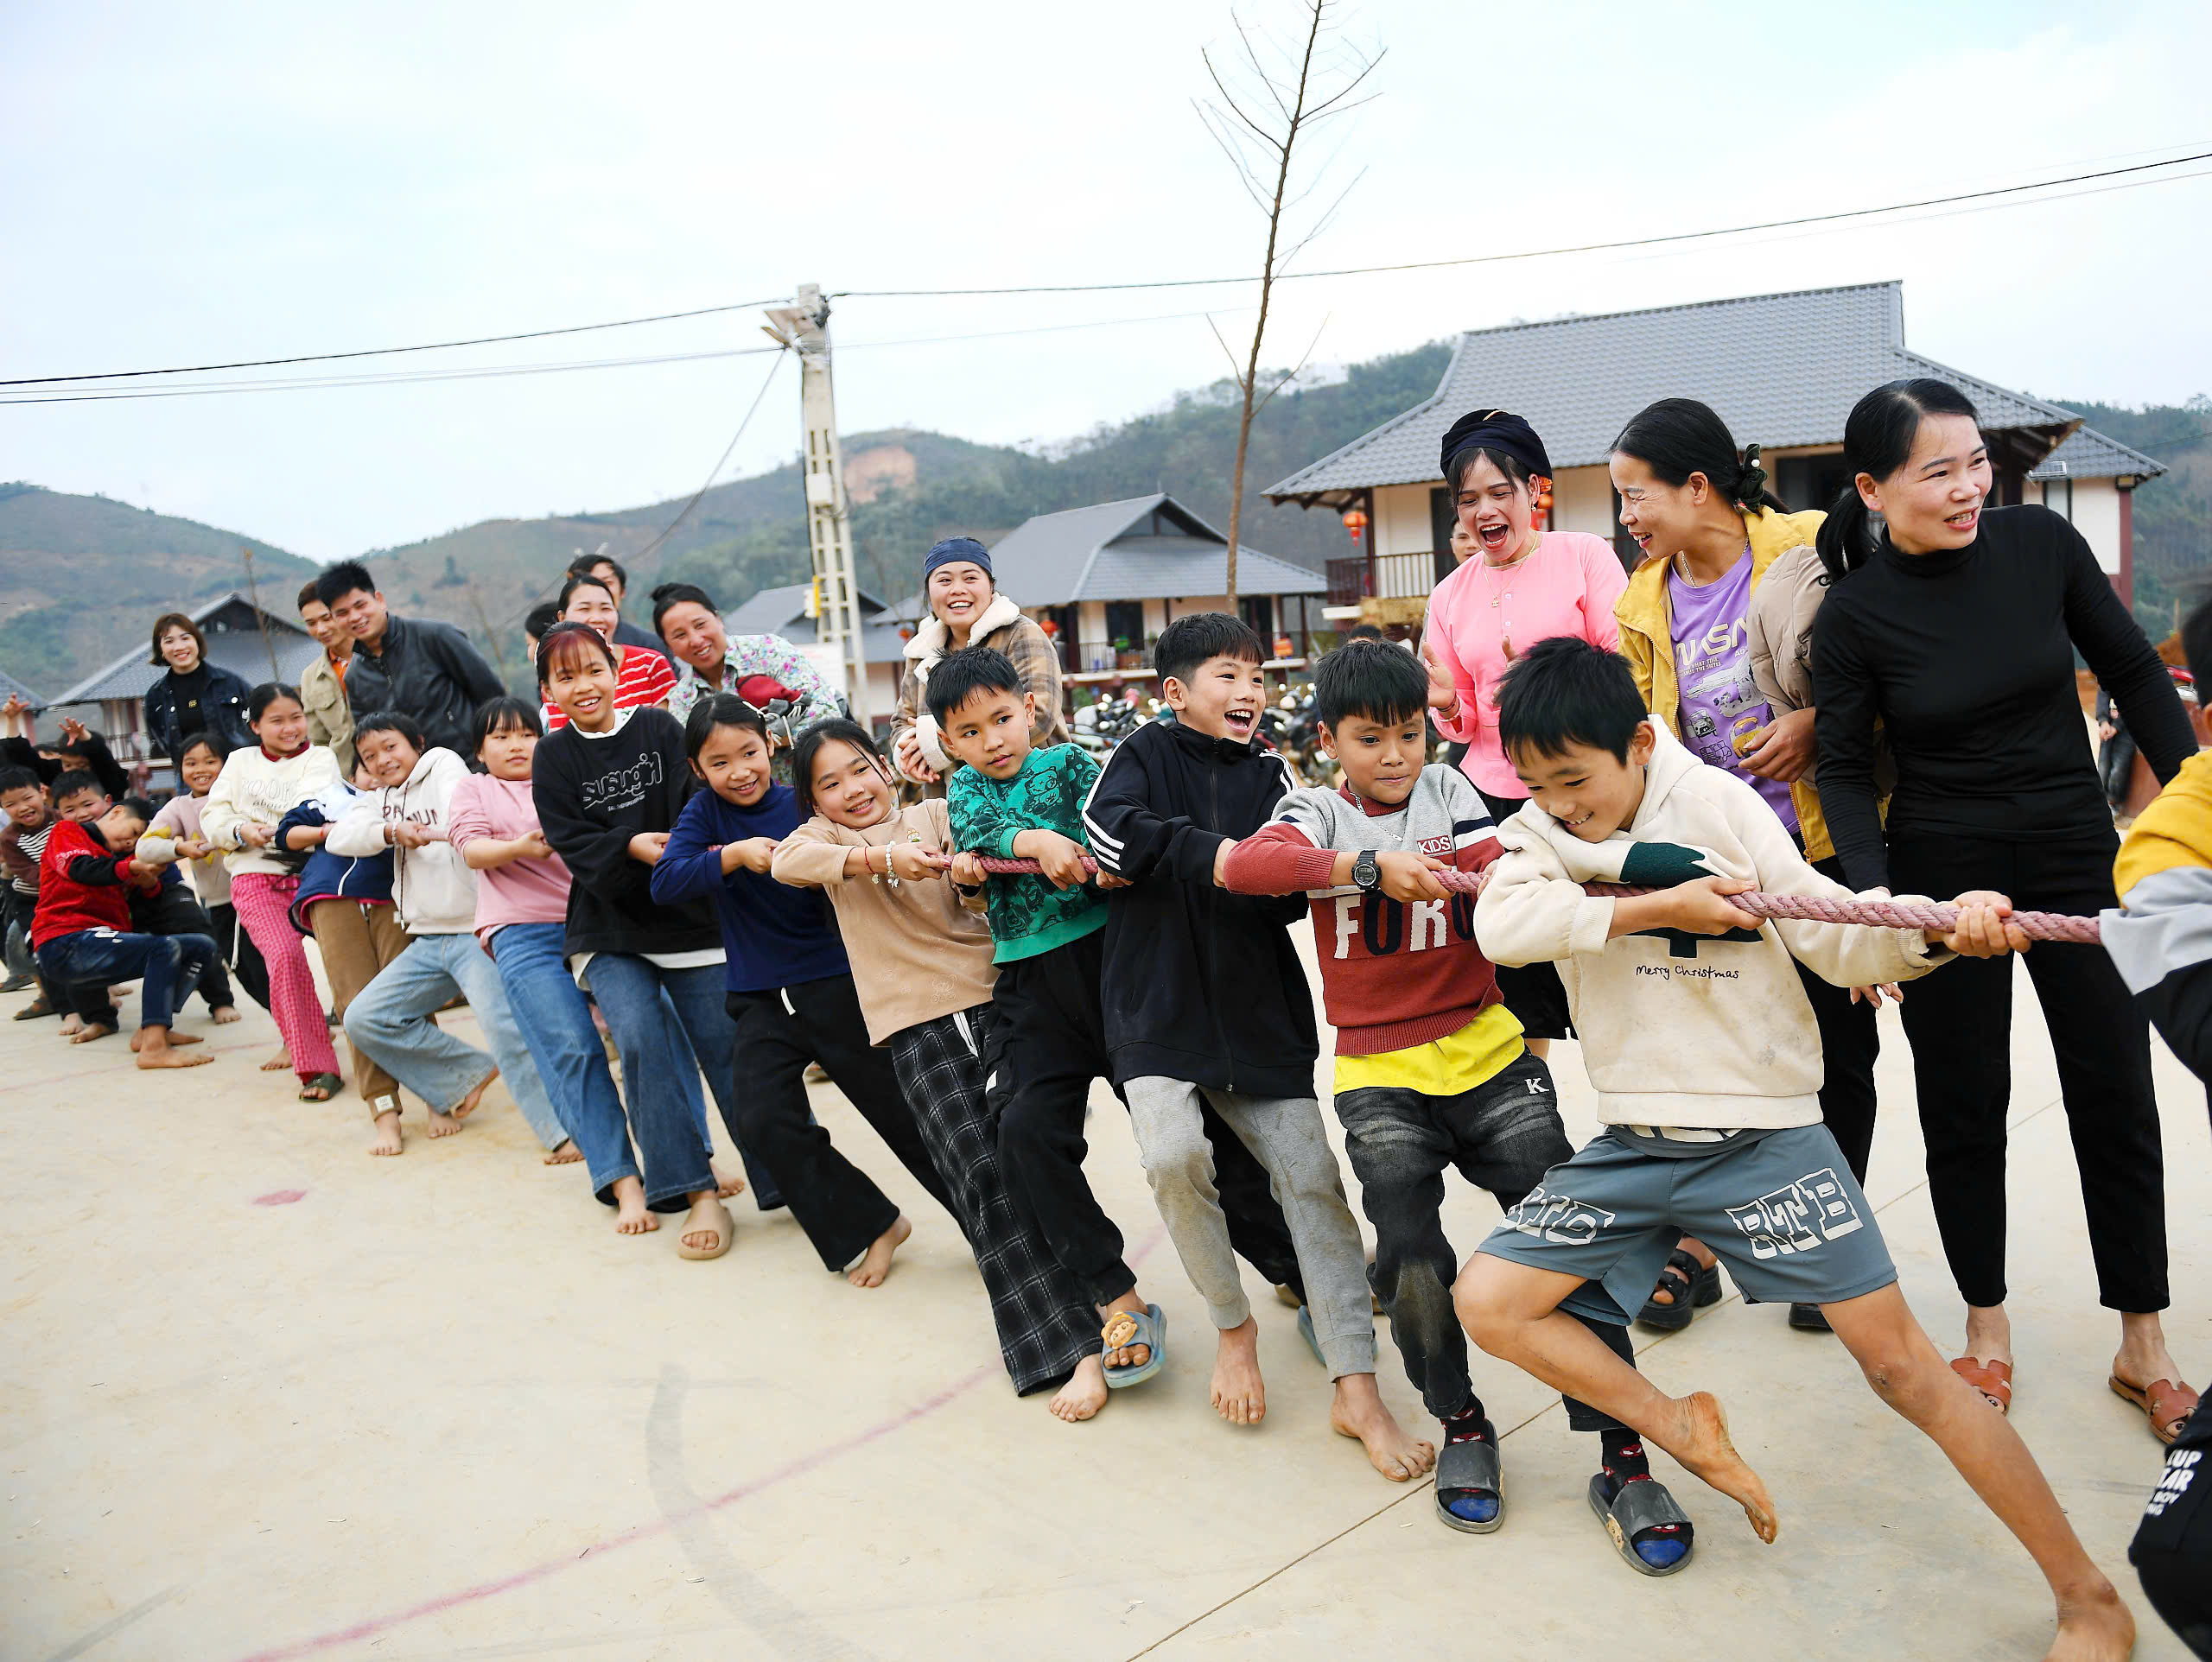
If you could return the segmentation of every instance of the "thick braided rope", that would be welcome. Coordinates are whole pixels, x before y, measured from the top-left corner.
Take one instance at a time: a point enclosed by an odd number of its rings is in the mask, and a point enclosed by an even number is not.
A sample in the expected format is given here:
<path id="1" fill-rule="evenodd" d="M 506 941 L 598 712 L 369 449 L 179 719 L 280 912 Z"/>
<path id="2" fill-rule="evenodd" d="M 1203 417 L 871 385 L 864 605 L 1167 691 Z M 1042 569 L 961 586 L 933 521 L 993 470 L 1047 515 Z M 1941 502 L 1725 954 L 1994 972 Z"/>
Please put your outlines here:
<path id="1" fill-rule="evenodd" d="M 1728 897 L 1731 904 L 1756 917 L 1878 926 L 1906 929 L 1948 931 L 1955 922 L 1955 908 L 1944 904 L 1883 900 L 1840 900 L 1753 891 Z M 2012 919 L 2030 939 L 2090 944 L 2101 942 L 2101 929 L 2098 917 L 2018 910 Z M 1434 872 L 1442 886 L 1459 892 L 1479 893 L 1484 876 L 1446 869 Z M 1035 860 L 984 858 L 980 862 L 988 872 L 1037 873 L 1042 869 Z M 1595 883 L 1584 885 L 1588 893 L 1603 896 L 1631 896 L 1655 892 L 1652 889 Z M 1096 871 L 1096 862 L 1086 856 L 1085 866 Z"/>

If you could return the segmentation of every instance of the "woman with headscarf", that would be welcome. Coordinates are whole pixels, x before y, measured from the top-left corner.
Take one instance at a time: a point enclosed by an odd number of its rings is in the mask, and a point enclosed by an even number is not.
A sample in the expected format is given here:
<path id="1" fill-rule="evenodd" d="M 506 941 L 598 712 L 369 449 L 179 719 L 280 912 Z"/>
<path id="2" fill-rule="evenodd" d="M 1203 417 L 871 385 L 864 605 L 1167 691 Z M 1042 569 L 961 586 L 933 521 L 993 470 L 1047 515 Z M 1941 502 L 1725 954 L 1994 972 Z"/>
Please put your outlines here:
<path id="1" fill-rule="evenodd" d="M 1434 725 L 1446 739 L 1467 747 L 1459 765 L 1500 822 L 1523 805 L 1529 796 L 1497 740 L 1496 683 L 1520 653 L 1546 637 L 1569 636 L 1614 651 L 1620 639 L 1613 610 L 1627 577 L 1609 542 L 1586 533 L 1540 530 L 1535 523 L 1535 498 L 1554 472 L 1541 441 L 1525 419 L 1502 409 L 1471 412 L 1453 423 L 1441 441 L 1440 466 L 1461 528 L 1473 542 L 1473 553 L 1435 588 L 1429 599 L 1421 657 L 1428 669 Z M 1554 966 L 1546 963 L 1497 970 L 1499 990 L 1535 1055 L 1571 1032 L 1566 995 Z"/>
<path id="2" fill-rule="evenodd" d="M 957 765 L 943 752 L 938 724 L 929 710 L 925 693 L 927 676 L 945 654 L 975 645 L 989 646 L 1008 657 L 1034 701 L 1032 741 L 1035 747 L 1064 743 L 1069 737 L 1061 707 L 1060 666 L 1052 640 L 1009 599 L 995 592 L 989 552 L 973 537 L 941 539 L 925 555 L 925 596 L 931 615 L 908 643 L 892 737 L 892 754 L 899 772 L 932 796 L 944 795 L 943 777 Z"/>

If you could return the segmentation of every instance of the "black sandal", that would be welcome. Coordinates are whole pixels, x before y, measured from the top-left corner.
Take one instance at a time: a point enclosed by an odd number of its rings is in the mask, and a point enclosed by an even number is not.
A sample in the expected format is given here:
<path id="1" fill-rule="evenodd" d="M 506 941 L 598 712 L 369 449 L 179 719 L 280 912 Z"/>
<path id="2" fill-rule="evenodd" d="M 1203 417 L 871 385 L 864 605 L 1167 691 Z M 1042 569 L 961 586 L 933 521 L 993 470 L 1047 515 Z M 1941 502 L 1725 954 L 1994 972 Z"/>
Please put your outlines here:
<path id="1" fill-rule="evenodd" d="M 1655 1292 L 1665 1291 L 1673 1301 L 1663 1304 L 1649 1297 L 1637 1316 L 1640 1324 L 1663 1331 L 1679 1331 L 1689 1326 L 1696 1310 L 1718 1303 L 1722 1296 L 1719 1265 L 1702 1266 L 1687 1251 L 1678 1248 L 1670 1253 L 1660 1273 Z"/>
<path id="2" fill-rule="evenodd" d="M 336 1073 L 324 1072 L 315 1075 L 304 1081 L 298 1094 L 298 1100 L 308 1102 L 322 1102 L 333 1100 L 342 1088 L 343 1081 Z"/>

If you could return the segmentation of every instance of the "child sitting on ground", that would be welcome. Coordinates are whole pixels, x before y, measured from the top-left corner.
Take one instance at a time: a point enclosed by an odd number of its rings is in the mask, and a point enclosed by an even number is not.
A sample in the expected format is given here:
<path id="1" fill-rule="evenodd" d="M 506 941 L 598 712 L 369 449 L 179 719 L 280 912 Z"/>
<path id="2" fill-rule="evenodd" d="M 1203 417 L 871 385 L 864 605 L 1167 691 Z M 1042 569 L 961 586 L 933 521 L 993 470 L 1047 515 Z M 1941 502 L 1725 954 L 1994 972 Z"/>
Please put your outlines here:
<path id="1" fill-rule="evenodd" d="M 1200 1114 L 1206 1104 L 1268 1171 L 1289 1224 L 1311 1301 L 1305 1324 L 1335 1382 L 1332 1425 L 1362 1443 L 1378 1472 L 1404 1482 L 1428 1470 L 1434 1449 L 1402 1432 L 1376 1391 L 1375 1335 L 1362 1245 L 1313 1091 L 1318 1042 L 1306 975 L 1287 932 L 1302 904 L 1221 895 L 1212 879 L 1222 852 L 1265 825 L 1291 785 L 1281 758 L 1252 745 L 1265 695 L 1263 643 L 1242 620 L 1219 612 L 1176 618 L 1157 640 L 1154 667 L 1174 717 L 1141 726 L 1113 752 L 1088 796 L 1083 818 L 1101 869 L 1132 885 L 1113 894 L 1103 948 L 1103 1024 L 1114 1070 L 1161 1218 L 1220 1335 L 1211 1399 L 1230 1424 L 1257 1424 L 1267 1411 L 1253 1319 L 1215 1188 L 1215 1149 Z"/>
<path id="2" fill-rule="evenodd" d="M 0 769 L 0 813 L 5 813 L 5 825 L 0 827 L 0 870 L 5 871 L 5 891 L 0 891 L 0 929 L 3 929 L 7 982 L 0 991 L 15 992 L 35 981 L 40 989 L 35 1002 L 16 1012 L 16 1020 L 32 1019 L 52 1013 L 61 1005 L 38 977 L 29 936 L 37 895 L 39 860 L 56 816 L 35 772 L 28 767 L 10 765 Z"/>
<path id="3" fill-rule="evenodd" d="M 214 957 L 213 942 L 204 935 L 156 936 L 130 932 L 127 891 L 156 889 L 162 866 L 137 858 L 137 845 L 156 810 L 142 798 L 127 797 L 87 824 L 65 819 L 54 827 L 44 848 L 31 936 L 41 972 L 54 986 L 97 986 L 142 978 L 141 1027 L 130 1044 L 140 1068 L 150 1069 L 200 1065 L 212 1057 L 178 1050 L 176 1045 L 198 1043 L 197 1037 L 171 1034 L 175 994 L 188 986 Z"/>
<path id="4" fill-rule="evenodd" d="M 948 820 L 956 849 L 994 857 L 1038 860 L 1043 873 L 995 876 L 987 889 L 997 974 L 993 999 L 996 1018 L 983 1062 L 1000 1105 L 999 1147 L 1026 1215 L 1103 1317 L 1105 1381 L 1110 1389 L 1141 1383 L 1162 1367 L 1162 1311 L 1139 1295 L 1135 1275 L 1122 1258 L 1123 1236 L 1096 1199 L 1083 1172 L 1090 1082 L 1113 1071 L 1103 1030 L 1102 981 L 1105 889 L 1120 881 L 1104 873 L 1094 885 L 1086 866 L 1081 805 L 1099 774 L 1098 764 L 1073 744 L 1033 749 L 1033 697 L 1007 657 L 984 646 L 947 654 L 931 672 L 925 692 L 947 755 L 961 764 L 946 782 Z"/>
<path id="5" fill-rule="evenodd" d="M 757 707 L 732 694 L 716 694 L 697 702 L 685 724 L 689 767 L 705 787 L 687 802 L 651 873 L 652 897 L 664 906 L 711 895 L 723 940 L 727 1010 L 736 1028 L 734 1066 L 741 1082 L 738 1130 L 745 1148 L 770 1171 L 826 1267 L 861 1288 L 880 1286 L 912 1227 L 893 1201 L 839 1152 L 812 1115 L 804 1079 L 808 1062 L 816 1061 L 929 1194 L 954 1209 L 886 1053 L 872 1049 L 845 950 L 821 898 L 780 885 L 767 874 L 779 842 L 798 827 L 800 815 L 791 787 L 773 782 L 766 720 Z"/>
<path id="6" fill-rule="evenodd" d="M 973 855 L 954 855 L 944 802 L 931 798 L 899 809 L 889 769 L 874 741 L 857 723 L 833 718 L 806 729 L 791 759 L 798 810 L 813 815 L 781 838 L 770 872 L 781 883 L 823 890 L 835 910 L 871 1042 L 887 1049 L 899 1082 L 969 1242 L 991 1304 L 1004 1363 L 1019 1395 L 1059 1385 L 1050 1411 L 1069 1423 L 1090 1418 L 1107 1399 L 1097 1320 L 1087 1298 L 1015 1203 L 1001 1157 L 982 1057 L 991 1040 L 992 937 L 979 909 L 985 877 Z"/>
<path id="7" fill-rule="evenodd" d="M 1470 1533 L 1492 1532 L 1503 1524 L 1502 1449 L 1469 1372 L 1467 1346 L 1452 1310 L 1449 1290 L 1459 1262 L 1440 1221 L 1445 1175 L 1453 1165 L 1510 1208 L 1570 1151 L 1546 1062 L 1529 1050 L 1474 936 L 1474 899 L 1443 888 L 1435 870 L 1482 871 L 1499 853 L 1487 807 L 1462 772 L 1427 764 L 1427 680 L 1420 663 L 1392 642 L 1351 641 L 1320 661 L 1314 682 L 1322 740 L 1344 770 L 1341 786 L 1292 792 L 1267 828 L 1224 853 L 1220 880 L 1242 893 L 1308 893 L 1328 1013 L 1338 1031 L 1333 1102 L 1377 1243 L 1374 1277 L 1409 1379 L 1441 1427 L 1434 1506 L 1444 1525 Z M 1643 1574 L 1673 1574 L 1688 1564 L 1694 1539 L 1690 1521 L 1649 1470 L 1635 1432 L 1571 1397 L 1566 1402 L 1570 1429 L 1599 1435 L 1601 1469 L 1591 1483 L 1623 1527 L 1623 1551 Z M 1632 1353 L 1621 1329 L 1599 1328 L 1611 1348 L 1632 1365 Z"/>
<path id="8" fill-rule="evenodd" d="M 1625 661 L 1583 642 L 1557 638 L 1537 644 L 1502 679 L 1497 708 L 1501 741 L 1532 799 L 1498 831 L 1504 849 L 1476 907 L 1477 936 L 1494 961 L 1559 961 L 1605 1130 L 1510 1212 L 1470 1262 L 1455 1289 L 1458 1312 L 1482 1348 L 1620 1418 L 1742 1506 L 1762 1541 L 1778 1528 L 1767 1488 L 1732 1445 L 1720 1405 L 1705 1392 L 1669 1399 L 1625 1364 L 1568 1311 L 1624 1325 L 1681 1233 L 1711 1245 L 1745 1295 L 1766 1303 L 1815 1302 L 1884 1401 L 1927 1433 L 2030 1552 L 2049 1580 L 2060 1608 L 2056 1657 L 2118 1658 L 2132 1645 L 2133 1620 L 2079 1542 L 2017 1431 L 1947 1365 L 1907 1308 L 1874 1215 L 1819 1114 L 1821 1048 L 1792 956 L 1838 986 L 1895 983 L 1928 973 L 1941 959 L 1916 930 L 1751 917 L 1729 898 L 1755 889 L 1848 901 L 1849 891 L 1812 871 L 1760 796 L 1733 773 L 1704 765 L 1648 717 Z M 2026 948 L 2001 895 L 1963 894 L 1945 945 L 1971 956 Z M 1611 898 L 1584 891 L 1589 882 L 1635 885 L 1655 891 Z"/>

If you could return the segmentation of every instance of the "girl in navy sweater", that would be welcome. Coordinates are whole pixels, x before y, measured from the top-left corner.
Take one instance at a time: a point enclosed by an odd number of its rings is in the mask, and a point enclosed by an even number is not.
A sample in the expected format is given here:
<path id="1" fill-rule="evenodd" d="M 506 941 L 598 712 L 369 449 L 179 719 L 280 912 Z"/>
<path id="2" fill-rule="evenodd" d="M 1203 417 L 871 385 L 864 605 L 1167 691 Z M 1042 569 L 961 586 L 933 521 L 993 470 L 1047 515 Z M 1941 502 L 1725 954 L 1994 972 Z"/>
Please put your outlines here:
<path id="1" fill-rule="evenodd" d="M 872 1048 L 842 942 L 823 898 L 777 883 L 768 873 L 777 846 L 801 821 L 792 788 L 772 782 L 766 717 L 742 698 L 723 693 L 699 701 L 684 730 L 689 770 L 708 787 L 688 802 L 651 873 L 652 898 L 665 906 L 711 898 L 723 942 L 728 1012 L 737 1026 L 736 1066 L 748 1084 L 734 1128 L 773 1175 L 826 1266 L 861 1288 L 880 1285 L 912 1226 L 875 1184 L 842 1155 L 812 1117 L 804 1077 L 808 1062 L 816 1060 L 926 1191 L 952 1210 L 887 1052 Z"/>

